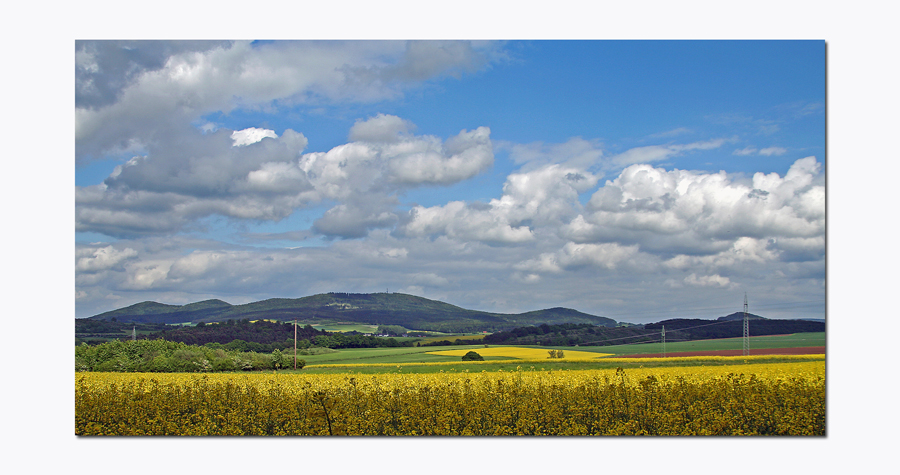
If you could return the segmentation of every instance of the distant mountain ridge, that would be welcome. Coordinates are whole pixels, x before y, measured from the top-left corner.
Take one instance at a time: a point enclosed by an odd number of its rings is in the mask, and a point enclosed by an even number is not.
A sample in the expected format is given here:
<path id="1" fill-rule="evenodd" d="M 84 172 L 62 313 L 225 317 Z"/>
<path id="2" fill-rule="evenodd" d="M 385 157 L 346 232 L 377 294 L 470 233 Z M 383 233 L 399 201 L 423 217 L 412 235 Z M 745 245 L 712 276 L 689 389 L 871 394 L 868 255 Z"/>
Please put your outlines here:
<path id="1" fill-rule="evenodd" d="M 614 319 L 588 314 L 571 309 L 559 307 L 516 314 L 504 314 L 465 309 L 448 303 L 400 293 L 375 293 L 371 294 L 327 293 L 295 299 L 277 298 L 237 305 L 214 299 L 179 306 L 147 301 L 96 315 L 89 319 L 144 323 L 191 323 L 249 319 L 254 320 L 265 319 L 287 321 L 295 319 L 306 322 L 326 320 L 403 326 L 409 329 L 458 332 L 463 331 L 493 331 L 537 324 L 584 323 L 609 327 L 618 326 Z"/>

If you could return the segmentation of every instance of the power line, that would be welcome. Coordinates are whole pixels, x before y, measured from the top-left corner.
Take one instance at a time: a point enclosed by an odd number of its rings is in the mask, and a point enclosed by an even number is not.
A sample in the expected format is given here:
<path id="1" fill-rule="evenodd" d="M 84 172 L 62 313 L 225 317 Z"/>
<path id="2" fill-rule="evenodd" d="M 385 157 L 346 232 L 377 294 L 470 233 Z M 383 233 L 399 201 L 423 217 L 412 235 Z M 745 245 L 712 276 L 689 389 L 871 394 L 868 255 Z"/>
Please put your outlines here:
<path id="1" fill-rule="evenodd" d="M 662 351 L 662 357 L 664 358 L 666 357 L 665 342 L 666 344 L 665 335 L 665 327 L 663 324 L 662 329 L 661 335 Z"/>
<path id="2" fill-rule="evenodd" d="M 654 343 L 658 341 L 658 333 L 647 333 L 645 334 L 633 335 L 624 337 L 612 338 L 606 340 L 602 340 L 580 343 L 580 345 L 588 345 L 592 343 L 596 343 L 643 337 L 654 337 L 652 341 L 639 342 L 633 343 L 623 343 L 623 345 L 628 344 L 633 344 Z M 734 322 L 730 320 L 724 320 L 722 321 L 717 321 L 707 324 L 697 325 L 690 327 L 679 328 L 671 331 L 674 332 L 679 332 L 689 330 L 716 325 L 727 324 Z M 681 340 L 684 341 L 693 341 L 691 340 Z"/>

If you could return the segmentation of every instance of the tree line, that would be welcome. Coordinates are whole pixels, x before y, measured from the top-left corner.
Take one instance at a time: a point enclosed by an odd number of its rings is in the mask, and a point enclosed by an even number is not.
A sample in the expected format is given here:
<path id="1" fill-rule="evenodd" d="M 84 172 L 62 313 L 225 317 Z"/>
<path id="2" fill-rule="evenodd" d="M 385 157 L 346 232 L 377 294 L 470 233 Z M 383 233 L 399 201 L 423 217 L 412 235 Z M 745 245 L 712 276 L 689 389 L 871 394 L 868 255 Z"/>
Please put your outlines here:
<path id="1" fill-rule="evenodd" d="M 75 371 L 123 372 L 186 372 L 275 370 L 293 368 L 294 364 L 293 356 L 276 349 L 269 353 L 246 352 L 218 347 L 192 345 L 159 339 L 153 340 L 117 340 L 94 345 L 81 344 L 75 347 Z M 305 360 L 298 360 L 296 366 L 299 369 L 305 366 Z"/>
<path id="2" fill-rule="evenodd" d="M 195 326 L 172 327 L 164 325 L 155 332 L 138 336 L 137 340 L 162 340 L 231 351 L 267 353 L 277 350 L 283 351 L 294 348 L 294 325 L 290 322 L 275 322 L 260 320 L 251 322 L 248 318 L 239 320 L 229 320 L 218 324 L 200 323 Z M 296 327 L 297 347 L 303 349 L 314 347 L 325 347 L 334 349 L 414 346 L 412 342 L 403 342 L 395 339 L 364 335 L 357 332 L 330 332 L 323 330 L 318 330 L 308 324 Z M 121 332 L 124 328 L 130 329 L 132 324 L 118 324 L 114 322 L 99 322 L 103 325 L 93 324 L 92 328 L 101 328 L 105 331 L 120 330 L 115 336 L 119 339 L 128 340 L 131 336 Z"/>
<path id="3" fill-rule="evenodd" d="M 672 339 L 695 340 L 721 338 L 733 338 L 743 336 L 743 320 L 719 321 L 713 321 L 698 319 L 671 319 L 655 323 L 643 325 L 645 330 L 660 331 L 665 325 L 667 340 L 672 333 Z M 756 336 L 775 335 L 810 332 L 826 332 L 826 327 L 824 322 L 796 320 L 758 319 L 749 321 L 750 336 Z"/>
<path id="4" fill-rule="evenodd" d="M 195 326 L 171 327 L 157 333 L 147 335 L 148 339 L 163 339 L 197 345 L 204 345 L 210 343 L 226 344 L 235 340 L 264 344 L 285 344 L 286 340 L 291 340 L 291 347 L 294 336 L 294 325 L 290 322 L 275 322 L 263 320 L 251 321 L 248 319 L 230 320 L 214 324 L 200 322 Z M 297 340 L 308 340 L 317 336 L 329 334 L 323 330 L 318 330 L 308 324 L 304 326 L 297 326 Z"/>
<path id="5" fill-rule="evenodd" d="M 578 324 L 569 323 L 555 325 L 543 324 L 535 326 L 520 327 L 505 331 L 499 331 L 485 336 L 483 342 L 487 344 L 506 344 L 527 345 L 560 346 L 619 344 L 625 342 L 630 343 L 641 341 L 642 337 L 646 332 L 639 327 L 604 327 L 584 323 Z"/>
<path id="6" fill-rule="evenodd" d="M 485 336 L 483 340 L 485 344 L 535 345 L 552 346 L 604 346 L 631 343 L 652 342 L 659 341 L 661 330 L 665 325 L 667 340 L 697 340 L 719 338 L 734 338 L 743 336 L 743 321 L 714 321 L 698 319 L 672 319 L 641 326 L 609 328 L 586 324 L 537 325 L 496 332 Z M 825 326 L 823 322 L 797 320 L 775 320 L 762 319 L 750 321 L 750 333 L 754 336 L 774 335 L 809 332 L 825 332 Z"/>

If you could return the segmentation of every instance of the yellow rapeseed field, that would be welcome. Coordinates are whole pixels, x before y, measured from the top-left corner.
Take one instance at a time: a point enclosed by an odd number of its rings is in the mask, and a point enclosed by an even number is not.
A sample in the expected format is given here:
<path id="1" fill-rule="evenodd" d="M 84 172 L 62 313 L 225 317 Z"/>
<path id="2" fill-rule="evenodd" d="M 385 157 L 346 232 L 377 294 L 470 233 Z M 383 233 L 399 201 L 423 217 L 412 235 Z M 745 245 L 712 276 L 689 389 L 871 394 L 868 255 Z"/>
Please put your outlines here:
<path id="1" fill-rule="evenodd" d="M 529 348 L 506 346 L 496 347 L 479 348 L 475 350 L 480 356 L 496 356 L 530 360 L 535 359 L 548 359 L 548 350 L 537 348 Z M 581 351 L 576 351 L 564 350 L 564 359 L 590 359 L 602 357 L 611 356 L 611 354 Z M 473 350 L 468 349 L 447 350 L 427 352 L 427 354 L 446 356 L 456 356 L 460 357 Z"/>
<path id="2" fill-rule="evenodd" d="M 825 363 L 821 361 L 791 363 L 566 371 L 538 371 L 527 365 L 514 372 L 468 372 L 458 373 L 351 375 L 272 374 L 76 373 L 75 431 L 77 435 L 825 435 Z"/>

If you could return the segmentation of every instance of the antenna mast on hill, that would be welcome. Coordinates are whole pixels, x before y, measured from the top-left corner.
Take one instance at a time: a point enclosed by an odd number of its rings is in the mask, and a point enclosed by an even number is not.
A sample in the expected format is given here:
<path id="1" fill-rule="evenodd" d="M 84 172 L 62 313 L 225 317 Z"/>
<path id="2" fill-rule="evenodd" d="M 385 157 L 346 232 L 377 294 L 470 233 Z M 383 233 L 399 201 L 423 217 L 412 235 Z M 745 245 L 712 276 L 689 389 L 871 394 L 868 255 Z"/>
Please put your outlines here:
<path id="1" fill-rule="evenodd" d="M 749 344 L 749 327 L 748 304 L 747 295 L 745 291 L 744 305 L 743 310 L 743 355 L 748 356 L 750 351 Z"/>

